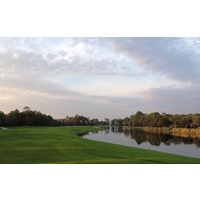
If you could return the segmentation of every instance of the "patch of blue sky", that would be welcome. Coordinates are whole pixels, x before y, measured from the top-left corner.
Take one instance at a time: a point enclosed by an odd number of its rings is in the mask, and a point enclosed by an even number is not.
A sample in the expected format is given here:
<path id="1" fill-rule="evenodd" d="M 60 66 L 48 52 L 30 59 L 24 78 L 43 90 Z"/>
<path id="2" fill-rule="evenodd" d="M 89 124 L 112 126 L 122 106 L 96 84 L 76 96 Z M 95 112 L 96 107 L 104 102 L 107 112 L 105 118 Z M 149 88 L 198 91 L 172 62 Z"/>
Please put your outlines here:
<path id="1" fill-rule="evenodd" d="M 0 38 L 0 52 L 1 52 L 5 51 L 4 40 L 4 38 Z"/>
<path id="2" fill-rule="evenodd" d="M 87 76 L 75 75 L 77 76 L 72 76 L 64 77 L 62 80 L 62 82 L 69 82 L 77 84 L 83 84 L 90 83 L 90 78 L 87 77 Z"/>
<path id="3" fill-rule="evenodd" d="M 57 73 L 57 74 L 49 78 L 50 81 L 59 83 L 63 85 L 74 85 L 78 86 L 79 85 L 86 85 L 91 83 L 91 76 L 90 78 L 86 76 L 78 75 L 68 75 L 70 76 L 63 75 L 59 73 Z"/>

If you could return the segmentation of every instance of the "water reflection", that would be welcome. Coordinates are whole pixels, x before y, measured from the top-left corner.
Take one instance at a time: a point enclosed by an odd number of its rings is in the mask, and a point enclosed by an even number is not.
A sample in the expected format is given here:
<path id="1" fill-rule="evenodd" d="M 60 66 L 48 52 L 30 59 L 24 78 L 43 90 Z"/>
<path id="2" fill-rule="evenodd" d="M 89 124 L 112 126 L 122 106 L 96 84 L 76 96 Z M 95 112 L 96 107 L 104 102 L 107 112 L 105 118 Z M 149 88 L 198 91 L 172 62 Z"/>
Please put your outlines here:
<path id="1" fill-rule="evenodd" d="M 141 138 L 140 141 L 142 140 L 142 142 L 148 142 L 153 145 L 159 146 L 162 143 L 169 146 L 171 144 L 176 144 L 174 145 L 183 144 L 195 144 L 199 149 L 200 145 L 200 139 L 196 138 L 186 138 L 184 137 L 161 134 L 149 133 L 142 131 L 141 132 L 132 130 L 130 132 L 132 138 L 138 141 L 138 138 Z"/>
<path id="2" fill-rule="evenodd" d="M 162 134 L 147 132 L 137 129 L 124 129 L 121 127 L 110 127 L 110 128 L 102 131 L 90 132 L 81 136 L 85 138 L 91 139 L 93 140 L 102 141 L 130 146 L 161 151 L 178 154 L 183 155 L 200 158 L 200 139 L 196 138 L 187 138 L 178 136 L 174 136 L 166 134 Z"/>
<path id="3" fill-rule="evenodd" d="M 124 131 L 122 127 L 120 128 L 118 128 L 118 131 L 116 128 L 111 130 L 115 133 L 120 133 L 124 132 L 124 134 L 127 138 L 129 136 L 136 141 L 138 145 L 139 145 L 144 142 L 148 142 L 152 145 L 158 146 L 162 143 L 169 146 L 171 144 L 176 144 L 174 145 L 183 144 L 195 144 L 199 149 L 200 145 L 200 139 L 198 138 L 187 138 L 178 136 L 174 136 L 167 134 L 160 134 L 156 133 L 146 132 L 144 130 L 134 129 L 124 129 Z"/>
<path id="4" fill-rule="evenodd" d="M 130 138 L 135 140 L 138 145 L 143 144 L 141 143 L 147 142 L 151 144 L 152 145 L 158 146 L 162 143 L 168 146 L 171 144 L 179 145 L 180 144 L 186 144 L 184 145 L 191 144 L 195 144 L 199 149 L 200 145 L 200 139 L 198 138 L 187 138 L 179 136 L 173 136 L 169 134 L 160 134 L 156 133 L 146 132 L 144 130 L 136 129 L 123 129 L 123 127 L 112 127 L 109 129 L 105 129 L 105 134 L 114 133 L 124 134 L 125 137 L 130 137 Z M 85 132 L 83 133 L 77 133 L 77 135 L 82 137 L 89 134 L 87 133 L 89 132 Z M 94 131 L 91 133 L 96 134 L 100 133 L 98 132 L 100 131 Z"/>

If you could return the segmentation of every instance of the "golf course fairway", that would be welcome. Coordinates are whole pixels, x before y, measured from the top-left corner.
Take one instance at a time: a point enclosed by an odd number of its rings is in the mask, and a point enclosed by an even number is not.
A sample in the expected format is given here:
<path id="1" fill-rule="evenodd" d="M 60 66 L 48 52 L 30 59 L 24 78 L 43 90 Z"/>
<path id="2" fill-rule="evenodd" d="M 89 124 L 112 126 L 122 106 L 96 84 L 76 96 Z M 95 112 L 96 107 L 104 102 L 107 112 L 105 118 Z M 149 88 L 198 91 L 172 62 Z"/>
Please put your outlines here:
<path id="1" fill-rule="evenodd" d="M 147 164 L 187 164 L 200 164 L 200 159 L 196 158 L 193 158 L 155 151 L 142 149 L 138 148 L 128 147 L 120 145 L 94 141 L 79 137 L 73 133 L 97 130 L 102 127 L 78 126 L 71 126 L 67 127 L 10 127 L 6 130 L 0 130 L 0 163 L 3 164 L 71 164 L 107 164 Z"/>

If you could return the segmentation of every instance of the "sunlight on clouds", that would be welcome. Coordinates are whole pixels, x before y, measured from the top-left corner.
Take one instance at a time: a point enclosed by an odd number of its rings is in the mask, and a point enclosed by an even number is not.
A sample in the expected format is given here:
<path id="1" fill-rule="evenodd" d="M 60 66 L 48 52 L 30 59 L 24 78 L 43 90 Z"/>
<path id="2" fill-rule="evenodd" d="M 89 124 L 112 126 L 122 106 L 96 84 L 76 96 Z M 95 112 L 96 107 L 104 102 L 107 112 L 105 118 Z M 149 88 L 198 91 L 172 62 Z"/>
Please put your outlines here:
<path id="1" fill-rule="evenodd" d="M 71 99 L 75 100 L 73 99 L 77 99 L 81 98 L 78 96 L 68 95 L 62 94 L 64 95 L 58 95 L 57 93 L 57 95 L 45 92 L 30 90 L 23 90 L 22 93 L 22 95 L 27 96 L 31 96 L 29 95 L 37 97 L 43 97 L 53 99 L 57 100 L 55 99 L 66 100 Z"/>
<path id="2" fill-rule="evenodd" d="M 81 112 L 95 114 L 95 104 L 106 114 L 109 107 L 113 109 L 111 113 L 115 111 L 127 111 L 133 108 L 144 108 L 149 111 L 152 108 L 163 108 L 166 103 L 171 102 L 169 109 L 174 110 L 173 104 L 178 105 L 177 101 L 181 101 L 179 96 L 184 97 L 183 92 L 190 93 L 191 102 L 198 101 L 197 97 L 200 90 L 200 81 L 199 77 L 200 73 L 200 55 L 199 38 L 0 38 L 0 98 L 2 109 L 8 110 L 19 105 L 26 104 L 36 105 L 41 108 L 44 106 L 52 110 L 55 108 L 60 112 L 65 113 L 59 108 L 60 104 L 66 107 L 65 112 L 70 107 L 71 112 Z M 191 109 L 186 103 L 183 99 L 182 101 L 186 108 Z M 164 95 L 165 99 L 160 98 Z M 193 103 L 197 108 L 197 104 Z"/>
<path id="3" fill-rule="evenodd" d="M 9 100 L 13 98 L 11 96 L 6 94 L 5 96 L 0 96 L 0 101 L 3 100 Z"/>
<path id="4" fill-rule="evenodd" d="M 141 96 L 140 92 L 145 91 L 152 88 L 158 88 L 164 86 L 175 84 L 173 81 L 169 81 L 161 76 L 153 75 L 145 76 L 147 75 L 143 76 L 126 76 L 122 77 L 118 76 L 85 76 L 85 79 L 82 78 L 78 76 L 73 78 L 73 83 L 71 86 L 74 91 L 80 91 L 85 94 L 89 95 L 110 96 L 136 97 Z M 67 85 L 67 80 L 66 83 Z"/>

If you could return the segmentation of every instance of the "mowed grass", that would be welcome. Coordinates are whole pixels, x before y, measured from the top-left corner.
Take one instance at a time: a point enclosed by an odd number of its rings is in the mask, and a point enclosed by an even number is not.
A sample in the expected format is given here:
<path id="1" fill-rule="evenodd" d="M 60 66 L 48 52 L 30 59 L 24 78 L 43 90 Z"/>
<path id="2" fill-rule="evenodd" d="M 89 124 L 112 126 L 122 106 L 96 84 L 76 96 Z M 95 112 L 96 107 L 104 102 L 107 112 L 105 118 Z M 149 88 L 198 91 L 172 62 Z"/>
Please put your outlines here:
<path id="1" fill-rule="evenodd" d="M 98 163 L 98 164 L 103 163 L 130 164 L 134 163 L 145 164 L 161 164 L 172 163 L 177 164 L 196 163 L 200 163 L 200 159 L 186 157 L 182 156 L 142 149 L 94 141 L 82 138 L 73 134 L 77 132 L 97 130 L 97 128 L 91 127 L 83 127 L 74 126 L 70 127 L 18 127 L 10 128 L 7 130 L 0 130 L 0 163 L 11 164 L 57 164 L 65 164 L 70 163 L 74 164 L 81 163 L 93 164 Z"/>

